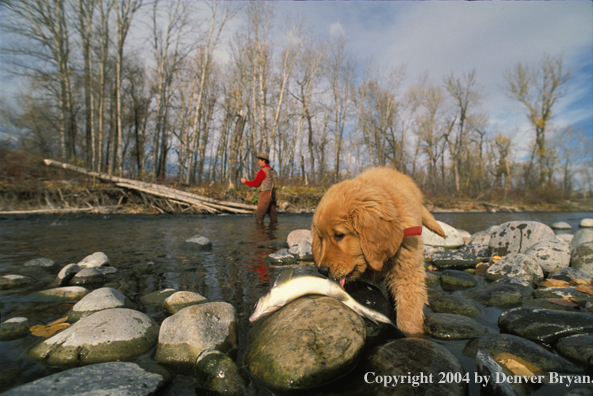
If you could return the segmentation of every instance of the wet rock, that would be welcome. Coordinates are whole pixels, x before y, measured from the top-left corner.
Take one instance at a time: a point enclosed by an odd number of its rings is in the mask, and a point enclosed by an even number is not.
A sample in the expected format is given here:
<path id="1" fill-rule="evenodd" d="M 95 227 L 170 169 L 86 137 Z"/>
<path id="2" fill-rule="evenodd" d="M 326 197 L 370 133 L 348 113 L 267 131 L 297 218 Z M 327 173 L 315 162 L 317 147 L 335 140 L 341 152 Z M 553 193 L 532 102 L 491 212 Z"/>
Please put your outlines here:
<path id="1" fill-rule="evenodd" d="M 515 287 L 508 285 L 494 285 L 483 290 L 476 294 L 475 300 L 485 305 L 504 308 L 513 307 L 520 305 L 523 298 L 521 292 Z"/>
<path id="2" fill-rule="evenodd" d="M 187 239 L 183 244 L 182 248 L 189 250 L 212 250 L 212 244 L 210 240 L 203 236 L 197 235 Z"/>
<path id="3" fill-rule="evenodd" d="M 26 336 L 30 333 L 30 329 L 35 323 L 29 319 L 25 317 L 15 317 L 4 321 L 0 326 L 0 340 L 2 341 L 13 340 L 21 338 Z"/>
<path id="4" fill-rule="evenodd" d="M 589 279 L 593 277 L 593 276 L 586 273 L 578 269 L 570 267 L 567 267 L 554 272 L 554 273 L 549 276 L 549 279 L 555 279 L 564 281 L 569 282 L 575 279 Z"/>
<path id="5" fill-rule="evenodd" d="M 534 290 L 532 286 L 533 283 L 524 279 L 519 278 L 515 277 L 509 277 L 507 278 L 502 278 L 495 281 L 490 284 L 490 286 L 499 285 L 507 285 L 512 286 L 516 288 L 520 291 L 523 298 L 527 297 L 532 296 Z"/>
<path id="6" fill-rule="evenodd" d="M 103 283 L 114 280 L 118 277 L 118 270 L 113 267 L 91 267 L 87 268 L 84 268 L 74 275 L 70 282 L 71 285 L 77 285 L 98 284 Z"/>
<path id="7" fill-rule="evenodd" d="M 308 229 L 298 229 L 300 230 L 295 230 L 289 233 L 287 237 L 287 243 L 289 248 L 294 246 L 298 244 L 302 241 L 306 241 L 311 244 L 313 240 L 312 232 Z"/>
<path id="8" fill-rule="evenodd" d="M 534 245 L 525 252 L 525 255 L 532 258 L 542 268 L 543 272 L 548 273 L 552 272 L 555 268 L 564 268 L 569 266 L 571 255 L 570 249 L 566 243 L 558 241 L 542 241 Z"/>
<path id="9" fill-rule="evenodd" d="M 436 338 L 446 340 L 455 340 L 478 337 L 488 332 L 487 328 L 474 320 L 468 317 L 461 315 L 445 313 L 432 313 L 425 316 L 424 327 L 425 331 L 433 337 Z"/>
<path id="10" fill-rule="evenodd" d="M 155 345 L 158 336 L 159 326 L 154 320 L 141 312 L 125 308 L 114 308 L 100 311 L 81 319 L 76 323 L 44 341 L 33 346 L 27 353 L 29 357 L 42 361 L 46 364 L 53 365 L 63 368 L 119 360 L 127 360 L 145 353 Z"/>
<path id="11" fill-rule="evenodd" d="M 575 386 L 568 391 L 562 394 L 562 396 L 593 396 L 593 385 L 587 384 L 585 385 Z"/>
<path id="12" fill-rule="evenodd" d="M 197 359 L 194 371 L 194 376 L 199 387 L 207 391 L 214 392 L 218 394 L 242 396 L 245 393 L 248 382 L 238 367 L 232 359 L 222 352 L 215 350 L 206 350 L 201 353 Z"/>
<path id="13" fill-rule="evenodd" d="M 510 353 L 534 365 L 544 371 L 550 372 L 550 371 L 562 373 L 580 373 L 582 370 L 562 357 L 556 355 L 540 345 L 524 338 L 509 334 L 487 334 L 467 343 L 462 352 L 467 356 L 474 358 L 479 349 L 483 349 L 493 356 L 499 353 Z"/>
<path id="14" fill-rule="evenodd" d="M 302 241 L 290 247 L 289 251 L 297 260 L 302 261 L 313 262 L 313 258 L 312 249 L 311 243 L 307 241 Z"/>
<path id="15" fill-rule="evenodd" d="M 447 239 L 445 239 L 423 226 L 422 231 L 422 238 L 424 245 L 441 247 L 448 248 L 457 248 L 463 246 L 465 243 L 464 239 L 460 236 L 457 230 L 449 225 L 440 221 L 437 221 L 445 233 Z"/>
<path id="16" fill-rule="evenodd" d="M 551 302 L 544 298 L 535 298 L 531 297 L 527 298 L 523 301 L 523 307 L 542 309 L 549 310 L 569 312 L 575 312 L 579 311 L 579 305 L 561 305 Z"/>
<path id="17" fill-rule="evenodd" d="M 557 341 L 555 347 L 558 352 L 564 356 L 572 360 L 588 366 L 593 366 L 593 334 L 583 334 L 581 335 L 575 335 L 563 338 Z"/>
<path id="18" fill-rule="evenodd" d="M 237 339 L 235 310 L 232 305 L 222 302 L 212 302 L 187 307 L 164 320 L 161 326 L 155 358 L 159 362 L 170 366 L 182 372 L 191 372 L 198 356 L 206 349 L 215 349 L 225 352 L 237 346 Z"/>
<path id="19" fill-rule="evenodd" d="M 430 262 L 440 270 L 447 269 L 456 269 L 475 268 L 477 264 L 481 263 L 482 259 L 478 257 L 473 253 L 462 249 L 450 250 L 449 249 L 439 252 L 432 253 Z"/>
<path id="20" fill-rule="evenodd" d="M 522 389 L 516 389 L 516 386 L 507 381 L 497 381 L 496 378 L 505 378 L 513 373 L 500 364 L 484 349 L 478 349 L 476 356 L 477 372 L 482 378 L 490 378 L 490 380 L 484 384 L 480 384 L 480 395 L 489 396 L 522 396 L 526 394 Z"/>
<path id="21" fill-rule="evenodd" d="M 585 313 L 573 313 L 531 308 L 524 307 L 510 310 L 500 315 L 498 322 L 499 327 L 505 331 L 532 340 L 546 342 L 552 342 L 560 338 L 576 334 L 593 333 L 593 316 Z"/>
<path id="22" fill-rule="evenodd" d="M 70 322 L 74 322 L 102 310 L 114 308 L 132 308 L 134 307 L 131 301 L 116 289 L 105 287 L 92 291 L 75 304 L 71 311 L 68 314 L 68 319 Z"/>
<path id="23" fill-rule="evenodd" d="M 581 292 L 576 290 L 576 287 L 540 287 L 533 292 L 533 296 L 536 298 L 550 298 L 559 299 L 568 298 L 577 301 L 583 308 L 590 297 L 587 293 Z"/>
<path id="24" fill-rule="evenodd" d="M 581 220 L 579 226 L 585 228 L 585 227 L 589 228 L 593 227 L 593 218 L 585 218 Z"/>
<path id="25" fill-rule="evenodd" d="M 293 254 L 292 255 L 288 249 L 282 249 L 277 252 L 269 255 L 268 255 L 265 260 L 273 264 L 278 264 L 287 265 L 296 263 L 296 259 Z"/>
<path id="26" fill-rule="evenodd" d="M 593 277 L 593 242 L 586 242 L 581 244 L 575 249 L 573 251 L 571 259 L 571 266 L 584 272 Z"/>
<path id="27" fill-rule="evenodd" d="M 146 396 L 159 393 L 166 385 L 170 381 L 170 377 L 166 378 L 159 374 L 150 372 L 143 369 L 135 363 L 127 362 L 108 362 L 89 366 L 75 368 L 47 376 L 12 389 L 3 394 L 9 396 L 27 396 L 31 395 L 42 396 L 50 396 L 59 395 L 63 396 L 92 395 L 123 395 Z"/>
<path id="28" fill-rule="evenodd" d="M 4 370 L 0 371 L 0 392 L 3 392 L 15 385 L 21 376 L 21 370 L 15 369 Z"/>
<path id="29" fill-rule="evenodd" d="M 333 298 L 314 296 L 306 296 L 296 300 L 285 306 L 252 329 L 249 338 L 249 343 L 244 360 L 247 367 L 252 374 L 269 384 L 272 388 L 291 389 L 315 387 L 336 379 L 351 369 L 362 351 L 365 343 L 365 331 L 364 320 L 352 310 Z"/>
<path id="30" fill-rule="evenodd" d="M 445 381 L 445 383 L 438 383 L 442 377 L 441 373 L 445 373 L 453 377 L 463 378 L 465 372 L 462 366 L 455 356 L 442 346 L 429 340 L 414 338 L 407 338 L 393 341 L 373 349 L 363 363 L 364 372 L 367 373 L 365 379 L 368 383 L 365 388 L 365 394 L 378 396 L 389 395 L 428 395 L 459 396 L 468 394 L 468 383 L 463 381 Z M 393 376 L 405 377 L 405 382 L 385 384 L 387 377 L 393 381 Z M 410 374 L 417 376 L 418 383 L 415 384 L 407 379 Z M 432 381 L 427 380 L 432 376 Z"/>
<path id="31" fill-rule="evenodd" d="M 196 305 L 208 302 L 206 298 L 197 293 L 188 291 L 179 291 L 167 297 L 163 303 L 163 308 L 170 313 L 174 314 L 180 311 L 180 310 L 189 306 Z"/>
<path id="32" fill-rule="evenodd" d="M 476 286 L 478 282 L 473 275 L 462 271 L 452 270 L 446 270 L 442 272 L 440 278 L 441 284 L 444 290 L 449 291 L 467 289 Z"/>
<path id="33" fill-rule="evenodd" d="M 511 253 L 524 253 L 531 247 L 537 243 L 543 241 L 556 239 L 554 231 L 548 226 L 542 223 L 533 221 L 512 221 L 500 225 L 498 229 L 492 234 L 489 242 L 490 256 L 505 256 Z"/>
<path id="34" fill-rule="evenodd" d="M 544 278 L 543 272 L 540 266 L 531 258 L 524 254 L 516 253 L 511 253 L 499 260 L 488 268 L 486 272 L 485 277 L 490 280 L 496 280 L 505 277 L 515 277 L 536 283 L 540 283 Z"/>
<path id="35" fill-rule="evenodd" d="M 68 286 L 64 287 L 61 287 L 39 291 L 31 294 L 28 296 L 30 300 L 34 301 L 55 302 L 72 302 L 77 301 L 84 297 L 89 292 L 86 288 L 79 286 Z"/>
<path id="36" fill-rule="evenodd" d="M 435 274 L 434 272 L 430 271 L 426 271 L 426 278 L 425 282 L 428 288 L 429 287 L 436 287 L 440 285 L 440 274 Z"/>
<path id="37" fill-rule="evenodd" d="M 140 263 L 133 269 L 137 272 L 141 274 L 150 274 L 154 273 L 157 269 L 156 263 L 152 262 L 148 262 L 144 263 Z"/>
<path id="38" fill-rule="evenodd" d="M 178 291 L 174 289 L 163 289 L 165 290 L 160 290 L 149 293 L 140 297 L 141 303 L 145 305 L 162 305 L 167 298 Z"/>
<path id="39" fill-rule="evenodd" d="M 426 263 L 430 263 L 432 259 L 432 256 L 438 253 L 444 252 L 447 250 L 441 247 L 429 246 L 425 244 L 423 246 L 423 258 Z"/>
<path id="40" fill-rule="evenodd" d="M 589 242 L 593 242 L 593 230 L 589 229 L 583 229 L 576 232 L 571 242 L 571 253 L 575 251 L 581 244 Z"/>
<path id="41" fill-rule="evenodd" d="M 555 223 L 551 225 L 551 228 L 555 230 L 570 230 L 572 227 L 566 222 L 562 222 L 556 222 Z"/>
<path id="42" fill-rule="evenodd" d="M 77 273 L 82 269 L 76 264 L 68 264 L 60 270 L 53 283 L 58 286 L 67 286 L 76 273 Z"/>
<path id="43" fill-rule="evenodd" d="M 448 313 L 462 315 L 472 317 L 478 316 L 482 314 L 480 309 L 473 300 L 464 296 L 456 295 L 443 295 L 430 300 L 430 307 L 434 312 L 443 313 Z"/>
<path id="44" fill-rule="evenodd" d="M 37 258 L 25 262 L 19 270 L 20 274 L 34 277 L 38 278 L 43 277 L 49 275 L 54 275 L 59 272 L 59 268 L 57 264 L 52 260 L 48 258 Z"/>
<path id="45" fill-rule="evenodd" d="M 7 290 L 12 289 L 25 288 L 34 284 L 37 283 L 37 280 L 31 277 L 23 275 L 17 274 L 8 274 L 0 277 L 0 290 Z"/>
<path id="46" fill-rule="evenodd" d="M 106 254 L 102 252 L 96 252 L 88 256 L 78 263 L 78 265 L 81 269 L 86 268 L 94 268 L 98 267 L 107 266 L 110 264 L 110 261 Z"/>

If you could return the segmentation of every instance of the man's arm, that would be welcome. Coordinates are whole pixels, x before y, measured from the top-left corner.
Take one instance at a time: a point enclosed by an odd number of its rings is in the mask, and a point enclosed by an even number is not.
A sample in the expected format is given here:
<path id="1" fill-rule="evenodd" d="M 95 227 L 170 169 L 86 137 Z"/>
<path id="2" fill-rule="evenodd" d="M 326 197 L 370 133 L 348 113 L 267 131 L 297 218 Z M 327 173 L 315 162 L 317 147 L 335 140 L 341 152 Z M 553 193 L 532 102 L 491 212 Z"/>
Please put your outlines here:
<path id="1" fill-rule="evenodd" d="M 255 179 L 252 181 L 244 180 L 244 184 L 250 187 L 259 187 L 261 183 L 265 180 L 266 175 L 262 168 L 257 174 Z"/>

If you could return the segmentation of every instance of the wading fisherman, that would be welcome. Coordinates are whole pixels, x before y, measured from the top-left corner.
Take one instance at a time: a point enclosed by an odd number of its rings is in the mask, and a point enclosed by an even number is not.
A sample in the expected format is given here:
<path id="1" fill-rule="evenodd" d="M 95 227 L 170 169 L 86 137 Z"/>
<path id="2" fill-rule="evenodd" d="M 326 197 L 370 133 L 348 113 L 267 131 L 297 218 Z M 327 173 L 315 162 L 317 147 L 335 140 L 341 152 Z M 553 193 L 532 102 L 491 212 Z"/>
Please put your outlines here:
<path id="1" fill-rule="evenodd" d="M 256 224 L 263 224 L 265 214 L 267 213 L 272 224 L 277 223 L 276 204 L 276 189 L 278 186 L 278 177 L 277 173 L 269 164 L 269 156 L 263 152 L 258 155 L 258 164 L 261 168 L 253 181 L 249 181 L 244 178 L 241 178 L 241 182 L 247 186 L 252 187 L 259 187 L 260 191 L 257 211 L 256 212 Z"/>

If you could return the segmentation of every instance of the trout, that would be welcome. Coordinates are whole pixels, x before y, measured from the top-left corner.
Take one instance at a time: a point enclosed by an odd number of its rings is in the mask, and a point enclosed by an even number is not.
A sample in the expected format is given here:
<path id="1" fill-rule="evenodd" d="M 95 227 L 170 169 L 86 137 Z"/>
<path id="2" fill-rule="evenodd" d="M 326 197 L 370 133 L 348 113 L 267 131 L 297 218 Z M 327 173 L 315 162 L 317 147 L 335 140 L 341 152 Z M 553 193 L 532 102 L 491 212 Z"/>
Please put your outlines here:
<path id="1" fill-rule="evenodd" d="M 279 309 L 290 302 L 298 298 L 308 294 L 316 294 L 323 295 L 334 298 L 341 302 L 353 310 L 361 316 L 366 317 L 374 323 L 381 322 L 391 325 L 397 328 L 388 317 L 359 303 L 343 290 L 341 286 L 331 279 L 310 275 L 306 275 L 294 277 L 294 269 L 290 269 L 285 271 L 278 277 L 270 291 L 259 299 L 257 303 L 254 311 L 250 318 L 250 322 L 254 322 L 267 315 Z"/>

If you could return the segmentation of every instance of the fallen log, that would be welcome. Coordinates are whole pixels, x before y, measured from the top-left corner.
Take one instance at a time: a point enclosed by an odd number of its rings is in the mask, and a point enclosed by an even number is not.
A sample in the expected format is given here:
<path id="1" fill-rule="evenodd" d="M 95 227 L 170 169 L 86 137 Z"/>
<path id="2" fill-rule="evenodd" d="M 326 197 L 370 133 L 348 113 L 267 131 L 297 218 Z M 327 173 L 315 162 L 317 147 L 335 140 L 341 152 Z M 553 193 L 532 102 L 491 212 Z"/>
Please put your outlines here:
<path id="1" fill-rule="evenodd" d="M 101 214 L 110 213 L 114 210 L 118 208 L 118 206 L 111 206 L 105 207 L 96 207 L 78 208 L 56 209 L 42 209 L 30 210 L 8 211 L 0 211 L 0 215 L 10 215 L 33 214 L 63 214 L 83 212 L 99 213 Z"/>
<path id="2" fill-rule="evenodd" d="M 69 164 L 63 163 L 49 159 L 45 159 L 44 163 L 49 166 L 60 168 L 97 178 L 100 180 L 113 183 L 126 189 L 135 190 L 155 196 L 168 199 L 172 199 L 190 204 L 208 213 L 219 213 L 223 211 L 234 213 L 252 213 L 257 207 L 254 205 L 247 205 L 239 203 L 220 201 L 214 199 L 201 196 L 169 187 L 152 183 L 148 183 L 111 175 L 100 172 L 91 171 L 87 169 Z"/>

